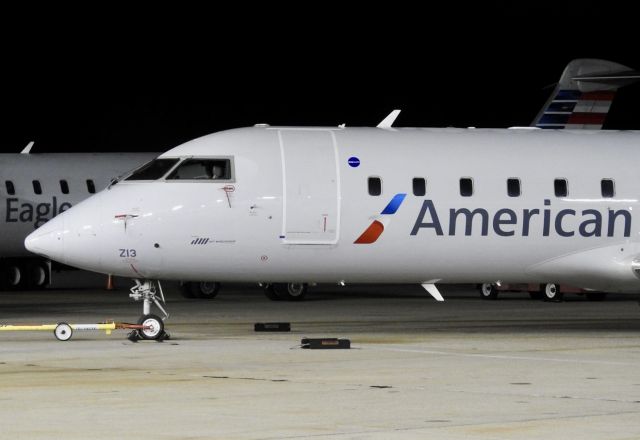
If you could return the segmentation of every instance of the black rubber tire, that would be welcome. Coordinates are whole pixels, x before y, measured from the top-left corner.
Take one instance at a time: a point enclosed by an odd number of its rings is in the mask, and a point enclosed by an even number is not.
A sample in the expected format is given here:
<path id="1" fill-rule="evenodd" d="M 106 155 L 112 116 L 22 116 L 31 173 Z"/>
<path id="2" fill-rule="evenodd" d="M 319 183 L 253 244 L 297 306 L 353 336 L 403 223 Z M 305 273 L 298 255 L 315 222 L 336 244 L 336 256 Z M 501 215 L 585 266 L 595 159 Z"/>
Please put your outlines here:
<path id="1" fill-rule="evenodd" d="M 606 298 L 607 294 L 606 292 L 587 292 L 585 295 L 588 301 L 602 301 Z"/>
<path id="2" fill-rule="evenodd" d="M 154 327 L 151 329 L 142 329 L 138 331 L 141 338 L 147 340 L 156 340 L 163 336 L 164 330 L 164 324 L 161 318 L 156 315 L 151 314 L 141 316 L 137 323 L 140 325 L 150 325 Z"/>
<path id="3" fill-rule="evenodd" d="M 277 283 L 272 285 L 272 290 L 280 299 L 290 301 L 300 301 L 305 298 L 308 287 L 306 283 Z"/>
<path id="4" fill-rule="evenodd" d="M 288 283 L 286 286 L 286 299 L 290 301 L 300 301 L 304 300 L 309 286 L 305 283 Z"/>
<path id="5" fill-rule="evenodd" d="M 220 283 L 216 282 L 191 282 L 192 289 L 195 297 L 203 299 L 212 299 L 216 297 L 220 289 Z"/>
<path id="6" fill-rule="evenodd" d="M 498 297 L 498 291 L 495 285 L 491 283 L 483 283 L 482 285 L 481 283 L 479 290 L 481 298 L 482 298 L 486 300 L 496 300 Z"/>
<path id="7" fill-rule="evenodd" d="M 191 282 L 181 282 L 180 285 L 180 291 L 181 295 L 185 298 L 192 299 L 196 297 L 194 292 L 193 283 Z"/>
<path id="8" fill-rule="evenodd" d="M 49 269 L 47 263 L 43 261 L 35 261 L 28 264 L 26 270 L 25 274 L 24 274 L 26 278 L 25 282 L 29 290 L 37 290 L 44 289 L 48 285 L 49 281 L 48 277 Z"/>
<path id="9" fill-rule="evenodd" d="M 9 262 L 4 264 L 1 268 L 0 275 L 0 282 L 2 290 L 13 291 L 17 290 L 21 290 L 25 285 L 24 280 L 25 276 L 24 272 L 24 268 L 20 264 Z"/>
<path id="10" fill-rule="evenodd" d="M 559 285 L 555 283 L 549 283 L 541 285 L 541 292 L 545 301 L 550 302 L 562 302 L 564 294 L 561 291 Z"/>
<path id="11" fill-rule="evenodd" d="M 264 288 L 264 292 L 266 297 L 271 300 L 274 301 L 278 301 L 282 299 L 277 293 L 275 288 L 273 284 L 267 284 Z"/>
<path id="12" fill-rule="evenodd" d="M 70 340 L 73 334 L 73 330 L 71 326 L 64 322 L 60 322 L 54 330 L 54 336 L 60 341 L 66 341 Z"/>

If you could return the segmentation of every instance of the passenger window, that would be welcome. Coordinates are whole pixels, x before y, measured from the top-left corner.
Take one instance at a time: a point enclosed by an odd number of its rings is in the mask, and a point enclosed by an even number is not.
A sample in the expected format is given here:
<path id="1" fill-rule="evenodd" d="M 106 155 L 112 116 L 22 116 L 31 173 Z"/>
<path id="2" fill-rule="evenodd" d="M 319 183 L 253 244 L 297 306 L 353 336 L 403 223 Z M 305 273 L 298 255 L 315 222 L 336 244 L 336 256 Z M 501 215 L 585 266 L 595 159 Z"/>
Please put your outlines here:
<path id="1" fill-rule="evenodd" d="M 7 180 L 5 183 L 6 191 L 8 195 L 15 195 L 15 189 L 14 185 L 12 181 Z"/>
<path id="2" fill-rule="evenodd" d="M 507 180 L 507 188 L 508 196 L 511 197 L 519 197 L 521 194 L 520 180 L 516 178 L 510 178 L 508 179 Z"/>
<path id="3" fill-rule="evenodd" d="M 423 178 L 413 178 L 413 194 L 416 196 L 424 196 L 426 193 L 426 180 Z"/>
<path id="4" fill-rule="evenodd" d="M 602 197 L 607 198 L 611 198 L 615 196 L 615 188 L 613 179 L 602 179 L 601 182 L 601 189 Z"/>
<path id="5" fill-rule="evenodd" d="M 40 183 L 38 180 L 34 180 L 32 181 L 34 193 L 39 195 L 42 194 L 42 188 Z"/>
<path id="6" fill-rule="evenodd" d="M 60 188 L 62 193 L 64 194 L 68 194 L 69 192 L 69 188 L 68 184 L 66 180 L 60 180 Z"/>
<path id="7" fill-rule="evenodd" d="M 368 180 L 368 187 L 369 195 L 374 196 L 380 196 L 382 192 L 382 186 L 381 179 L 378 177 L 369 177 Z"/>
<path id="8" fill-rule="evenodd" d="M 566 179 L 555 179 L 554 182 L 554 186 L 555 196 L 558 197 L 567 197 L 568 193 L 568 184 Z"/>
<path id="9" fill-rule="evenodd" d="M 135 171 L 128 177 L 124 180 L 130 181 L 131 180 L 156 180 L 164 176 L 180 159 L 175 158 L 173 159 L 156 159 L 144 165 Z"/>
<path id="10" fill-rule="evenodd" d="M 460 195 L 464 197 L 469 197 L 473 195 L 473 182 L 471 178 L 461 178 L 460 181 Z"/>
<path id="11" fill-rule="evenodd" d="M 232 180 L 231 159 L 187 159 L 179 164 L 177 168 L 168 175 L 167 180 Z"/>
<path id="12" fill-rule="evenodd" d="M 95 187 L 95 185 L 92 179 L 88 179 L 86 181 L 88 193 L 94 194 L 96 192 Z"/>

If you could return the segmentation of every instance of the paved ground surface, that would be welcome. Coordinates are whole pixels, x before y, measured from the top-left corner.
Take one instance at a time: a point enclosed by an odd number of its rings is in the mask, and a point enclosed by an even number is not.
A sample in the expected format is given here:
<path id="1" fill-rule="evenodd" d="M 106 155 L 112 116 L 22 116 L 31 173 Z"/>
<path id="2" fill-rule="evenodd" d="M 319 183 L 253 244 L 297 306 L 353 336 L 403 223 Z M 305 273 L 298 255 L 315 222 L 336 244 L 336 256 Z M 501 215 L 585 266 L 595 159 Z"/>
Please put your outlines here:
<path id="1" fill-rule="evenodd" d="M 437 304 L 417 286 L 320 287 L 303 303 L 270 302 L 253 286 L 235 286 L 222 291 L 214 301 L 181 299 L 174 285 L 167 285 L 170 341 L 130 343 L 122 330 L 109 336 L 96 332 L 77 334 L 69 342 L 59 342 L 49 333 L 0 333 L 0 438 L 27 439 L 280 439 L 284 438 L 351 439 L 640 439 L 640 309 L 637 297 L 619 295 L 597 304 L 572 295 L 559 304 L 530 301 L 525 294 L 503 294 L 499 301 L 481 301 L 474 290 L 461 286 L 442 289 L 447 301 Z M 102 279 L 77 277 L 73 282 L 62 278 L 57 289 L 28 293 L 0 293 L 0 323 L 96 322 L 108 319 L 135 322 L 141 305 L 128 301 L 126 283 L 119 282 L 121 290 L 107 293 L 99 288 Z M 352 350 L 305 350 L 297 348 L 302 336 L 346 337 L 352 340 Z M 254 322 L 291 321 L 292 333 L 253 333 Z"/>

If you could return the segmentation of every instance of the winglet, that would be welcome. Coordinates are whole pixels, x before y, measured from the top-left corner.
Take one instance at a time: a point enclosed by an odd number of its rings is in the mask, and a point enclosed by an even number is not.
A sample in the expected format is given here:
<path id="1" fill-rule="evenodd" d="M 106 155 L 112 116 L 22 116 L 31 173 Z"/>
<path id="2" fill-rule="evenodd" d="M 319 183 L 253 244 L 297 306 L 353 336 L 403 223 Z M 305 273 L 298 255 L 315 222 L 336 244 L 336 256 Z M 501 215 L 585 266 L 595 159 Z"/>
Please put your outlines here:
<path id="1" fill-rule="evenodd" d="M 396 119 L 400 113 L 402 111 L 399 109 L 395 109 L 385 118 L 377 125 L 377 129 L 378 128 L 388 129 L 391 128 Z"/>
<path id="2" fill-rule="evenodd" d="M 428 283 L 423 283 L 422 286 L 426 291 L 438 301 L 440 302 L 444 301 L 444 299 L 441 294 L 437 288 L 435 284 L 427 282 Z"/>
<path id="3" fill-rule="evenodd" d="M 29 154 L 34 144 L 34 141 L 30 141 L 27 145 L 21 152 L 21 154 Z"/>

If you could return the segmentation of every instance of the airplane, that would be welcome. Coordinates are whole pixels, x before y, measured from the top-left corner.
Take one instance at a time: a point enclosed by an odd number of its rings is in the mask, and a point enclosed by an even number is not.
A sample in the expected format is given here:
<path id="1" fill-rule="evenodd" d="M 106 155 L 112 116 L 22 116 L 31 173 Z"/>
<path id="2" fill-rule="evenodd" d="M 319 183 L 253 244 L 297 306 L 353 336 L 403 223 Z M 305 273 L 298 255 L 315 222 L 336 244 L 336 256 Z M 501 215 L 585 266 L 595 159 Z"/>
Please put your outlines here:
<path id="1" fill-rule="evenodd" d="M 24 245 L 32 252 L 74 267 L 135 279 L 131 297 L 143 301 L 142 322 L 147 340 L 157 338 L 164 328 L 163 318 L 150 312 L 153 303 L 168 317 L 161 305 L 162 290 L 156 279 L 259 282 L 272 294 L 291 297 L 302 296 L 311 283 L 419 283 L 439 301 L 444 300 L 436 285 L 446 283 L 476 283 L 480 280 L 513 283 L 544 283 L 549 280 L 598 291 L 637 293 L 640 289 L 640 249 L 639 190 L 640 132 L 583 130 L 418 128 L 394 128 L 392 115 L 376 127 L 272 127 L 265 124 L 219 132 L 192 140 L 165 153 L 120 181 L 50 220 L 27 237 Z M 210 178 L 213 167 L 222 168 L 222 178 Z"/>
<path id="2" fill-rule="evenodd" d="M 111 178 L 122 174 L 127 170 L 156 157 L 158 153 L 114 154 L 28 154 L 34 144 L 30 143 L 21 154 L 0 154 L 0 165 L 5 172 L 5 198 L 0 215 L 5 222 L 0 238 L 3 249 L 0 253 L 0 284 L 3 289 L 30 288 L 41 288 L 49 284 L 51 277 L 50 262 L 27 253 L 23 245 L 23 238 L 35 227 L 39 226 L 51 217 L 95 192 L 96 185 L 100 188 L 105 187 Z M 577 128 L 578 119 L 592 116 L 591 125 L 579 126 L 585 128 L 600 128 L 593 124 L 595 118 L 603 122 L 617 89 L 633 81 L 628 74 L 632 71 L 628 67 L 605 60 L 591 59 L 575 59 L 567 65 L 555 90 L 532 124 L 546 129 L 552 117 L 556 128 L 560 118 L 571 119 L 571 124 L 565 127 Z M 184 297 L 213 299 L 219 291 L 220 282 L 184 281 L 181 285 L 181 292 Z M 92 187 L 80 188 L 81 180 L 74 178 L 78 170 L 91 177 Z M 284 295 L 290 299 L 301 299 L 304 295 L 299 284 L 287 287 L 295 293 Z M 273 300 L 281 299 L 281 295 L 266 289 L 267 296 Z M 568 93 L 575 101 L 567 102 Z M 39 195 L 35 190 L 35 184 L 39 185 Z"/>
<path id="3" fill-rule="evenodd" d="M 24 238 L 42 224 L 108 185 L 111 180 L 156 157 L 160 153 L 31 153 L 35 142 L 31 142 L 19 153 L 0 153 L 0 168 L 2 175 L 0 182 L 0 218 L 3 224 L 0 230 L 0 288 L 4 290 L 27 289 L 41 289 L 51 282 L 51 266 L 50 261 L 34 255 L 24 248 Z"/>

